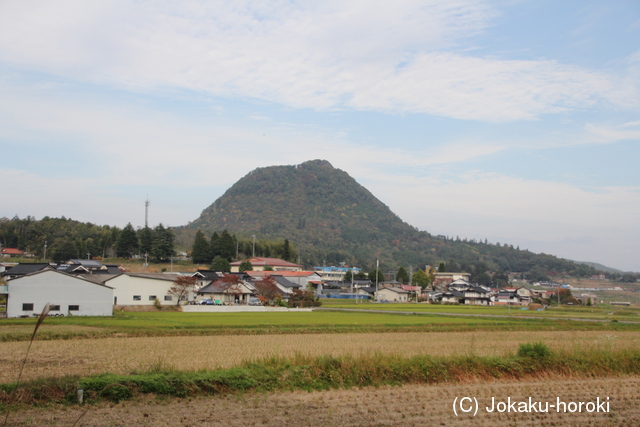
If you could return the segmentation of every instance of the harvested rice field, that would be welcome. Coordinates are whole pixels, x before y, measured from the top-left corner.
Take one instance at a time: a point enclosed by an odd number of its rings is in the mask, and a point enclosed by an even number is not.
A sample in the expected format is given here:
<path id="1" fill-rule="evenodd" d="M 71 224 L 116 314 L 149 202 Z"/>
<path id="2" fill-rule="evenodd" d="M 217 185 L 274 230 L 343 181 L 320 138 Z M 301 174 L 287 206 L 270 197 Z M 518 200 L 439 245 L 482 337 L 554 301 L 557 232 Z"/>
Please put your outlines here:
<path id="1" fill-rule="evenodd" d="M 73 407 L 34 409 L 11 413 L 7 426 L 57 425 L 73 425 L 90 426 L 283 426 L 416 426 L 438 425 L 457 426 L 526 426 L 537 425 L 560 426 L 640 426 L 640 376 L 629 376 L 608 379 L 558 378 L 541 381 L 499 382 L 422 385 L 313 392 L 296 392 L 236 395 L 178 400 L 159 401 L 153 400 L 105 404 L 88 408 Z M 579 402 L 594 402 L 609 398 L 608 412 L 559 412 L 554 409 L 547 412 L 487 412 L 493 397 L 498 401 L 527 401 L 529 397 L 538 402 L 556 403 L 558 398 L 564 403 Z M 454 399 L 464 397 L 477 398 L 480 409 L 475 416 L 468 414 L 456 416 L 453 410 Z"/>
<path id="2" fill-rule="evenodd" d="M 148 337 L 34 341 L 23 374 L 23 380 L 72 375 L 88 375 L 108 372 L 118 374 L 155 369 L 197 370 L 232 367 L 244 361 L 274 356 L 285 357 L 299 355 L 317 356 L 322 355 L 369 355 L 377 353 L 410 356 L 427 354 L 436 356 L 457 355 L 502 355 L 515 353 L 520 343 L 545 342 L 552 350 L 593 349 L 611 350 L 624 349 L 640 349 L 640 332 L 600 331 L 553 331 L 477 332 L 377 333 L 254 335 L 235 335 L 171 337 Z M 2 342 L 0 346 L 0 383 L 14 382 L 29 342 Z"/>

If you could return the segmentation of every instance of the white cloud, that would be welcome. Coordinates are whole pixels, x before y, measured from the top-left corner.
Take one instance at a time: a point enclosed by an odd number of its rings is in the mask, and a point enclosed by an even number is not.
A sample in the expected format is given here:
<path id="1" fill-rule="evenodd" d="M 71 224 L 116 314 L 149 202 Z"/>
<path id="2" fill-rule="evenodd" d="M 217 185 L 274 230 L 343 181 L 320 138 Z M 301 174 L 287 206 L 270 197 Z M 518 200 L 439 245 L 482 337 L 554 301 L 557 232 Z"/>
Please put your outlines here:
<path id="1" fill-rule="evenodd" d="M 10 63 L 81 79 L 147 91 L 186 89 L 222 97 L 266 100 L 298 108 L 331 109 L 350 108 L 381 111 L 423 113 L 456 118 L 492 121 L 532 119 L 544 114 L 586 107 L 604 101 L 631 105 L 629 91 L 638 81 L 617 82 L 613 76 L 543 60 L 519 61 L 441 52 L 443 48 L 460 47 L 470 38 L 488 27 L 497 11 L 486 3 L 473 1 L 412 1 L 372 4 L 360 1 L 308 3 L 273 3 L 262 5 L 239 2 L 206 2 L 192 1 L 179 3 L 54 1 L 34 2 L 10 1 L 0 8 L 0 59 Z"/>

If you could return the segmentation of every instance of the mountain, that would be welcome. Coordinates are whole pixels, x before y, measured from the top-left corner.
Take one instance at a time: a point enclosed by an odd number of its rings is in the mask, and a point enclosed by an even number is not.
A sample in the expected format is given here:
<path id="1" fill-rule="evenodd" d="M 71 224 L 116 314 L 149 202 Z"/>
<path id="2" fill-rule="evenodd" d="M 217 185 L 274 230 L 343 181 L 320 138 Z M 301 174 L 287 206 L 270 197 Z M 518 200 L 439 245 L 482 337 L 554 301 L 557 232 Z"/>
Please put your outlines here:
<path id="1" fill-rule="evenodd" d="M 370 192 L 342 170 L 335 168 L 326 160 L 313 160 L 296 165 L 259 168 L 249 173 L 237 182 L 203 212 L 196 220 L 177 230 L 178 234 L 193 235 L 198 228 L 209 235 L 226 229 L 241 239 L 255 235 L 257 239 L 288 239 L 299 252 L 305 265 L 337 265 L 342 262 L 365 268 L 372 268 L 378 258 L 385 269 L 394 269 L 400 266 L 420 268 L 445 262 L 453 269 L 472 271 L 477 263 L 491 270 L 519 271 L 524 272 L 538 269 L 542 273 L 579 272 L 585 274 L 594 270 L 587 266 L 582 266 L 548 255 L 539 255 L 515 249 L 511 246 L 464 240 L 454 240 L 420 231 L 402 220 Z"/>

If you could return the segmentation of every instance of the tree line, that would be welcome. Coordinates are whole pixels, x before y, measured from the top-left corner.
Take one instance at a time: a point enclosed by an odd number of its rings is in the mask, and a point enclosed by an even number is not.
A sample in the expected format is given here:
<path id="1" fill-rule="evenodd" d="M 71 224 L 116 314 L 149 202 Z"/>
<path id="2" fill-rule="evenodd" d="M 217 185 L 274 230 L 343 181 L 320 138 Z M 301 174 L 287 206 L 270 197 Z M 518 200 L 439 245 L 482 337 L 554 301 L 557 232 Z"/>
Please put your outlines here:
<path id="1" fill-rule="evenodd" d="M 28 252 L 37 258 L 62 262 L 71 259 L 100 257 L 104 258 L 117 257 L 131 258 L 148 256 L 152 260 L 159 262 L 168 260 L 175 254 L 174 243 L 175 238 L 172 229 L 160 224 L 153 228 L 146 227 L 135 230 L 130 222 L 123 228 L 106 225 L 102 226 L 78 221 L 63 217 L 53 218 L 46 216 L 39 221 L 30 215 L 23 219 L 16 216 L 12 219 L 0 218 L 0 242 L 3 247 L 15 248 Z"/>
<path id="2" fill-rule="evenodd" d="M 191 258 L 195 264 L 204 264 L 211 265 L 211 268 L 217 271 L 229 271 L 227 264 L 233 260 L 245 259 L 253 256 L 278 258 L 287 261 L 293 261 L 298 254 L 295 249 L 288 239 L 278 240 L 255 239 L 251 238 L 238 239 L 235 234 L 230 234 L 226 229 L 219 233 L 217 231 L 212 233 L 211 237 L 207 238 L 205 234 L 199 229 L 195 236 L 191 252 Z"/>

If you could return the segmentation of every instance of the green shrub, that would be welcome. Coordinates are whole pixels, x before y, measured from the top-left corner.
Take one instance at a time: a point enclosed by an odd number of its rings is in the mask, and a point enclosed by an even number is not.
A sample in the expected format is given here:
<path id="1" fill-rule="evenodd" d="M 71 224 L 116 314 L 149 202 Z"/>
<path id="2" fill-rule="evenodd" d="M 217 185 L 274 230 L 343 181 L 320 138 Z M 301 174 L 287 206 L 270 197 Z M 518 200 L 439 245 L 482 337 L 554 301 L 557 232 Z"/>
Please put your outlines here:
<path id="1" fill-rule="evenodd" d="M 520 344 L 517 354 L 517 356 L 538 359 L 548 358 L 551 355 L 551 351 L 546 344 L 540 342 L 536 343 L 526 343 Z"/>
<path id="2" fill-rule="evenodd" d="M 101 391 L 100 395 L 108 400 L 116 403 L 122 400 L 126 400 L 130 399 L 133 395 L 132 391 L 127 387 L 120 384 L 110 384 Z"/>

